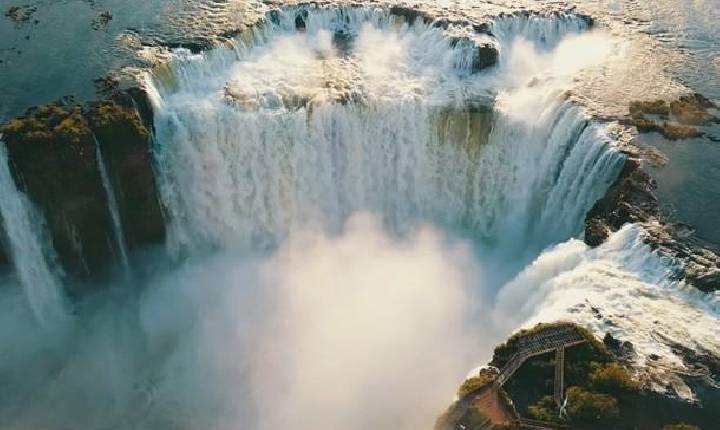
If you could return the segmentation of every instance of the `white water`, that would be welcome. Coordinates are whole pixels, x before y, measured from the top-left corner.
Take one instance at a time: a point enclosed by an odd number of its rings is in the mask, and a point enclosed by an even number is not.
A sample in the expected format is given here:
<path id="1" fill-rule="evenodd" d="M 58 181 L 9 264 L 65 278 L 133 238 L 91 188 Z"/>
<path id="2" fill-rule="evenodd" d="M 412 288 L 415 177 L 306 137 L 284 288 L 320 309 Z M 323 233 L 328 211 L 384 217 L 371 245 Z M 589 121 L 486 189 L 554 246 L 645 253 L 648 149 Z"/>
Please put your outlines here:
<path id="1" fill-rule="evenodd" d="M 119 254 L 121 266 L 126 276 L 131 278 L 131 270 L 125 238 L 116 197 L 112 183 L 108 175 L 106 167 L 99 143 L 94 135 L 96 150 L 96 155 L 98 168 L 108 204 L 108 209 L 110 213 L 113 226 L 113 231 L 117 250 Z"/>
<path id="2" fill-rule="evenodd" d="M 489 357 L 491 348 L 519 325 L 570 316 L 600 332 L 612 329 L 618 338 L 636 341 L 642 358 L 653 348 L 651 329 L 641 316 L 667 305 L 679 312 L 667 333 L 698 344 L 707 341 L 718 314 L 705 297 L 674 296 L 678 286 L 663 284 L 668 267 L 635 241 L 635 227 L 622 230 L 600 249 L 590 251 L 577 239 L 585 212 L 614 179 L 623 157 L 612 147 L 613 136 L 565 98 L 575 72 L 609 62 L 618 43 L 606 34 L 579 34 L 584 25 L 578 19 L 497 22 L 503 60 L 497 70 L 471 76 L 466 48 L 454 49 L 442 30 L 423 25 L 408 28 L 377 9 L 341 9 L 310 13 L 306 34 L 294 33 L 294 13 L 281 14 L 280 21 L 242 35 L 234 46 L 195 56 L 179 51 L 175 62 L 148 82 L 155 109 L 155 147 L 162 198 L 170 217 L 169 250 L 188 258 L 146 280 L 141 290 L 108 289 L 86 298 L 76 308 L 80 329 L 61 339 L 68 352 L 56 355 L 40 354 L 46 338 L 13 312 L 0 312 L 0 343 L 16 345 L 11 356 L 0 358 L 0 384 L 17 388 L 14 397 L 0 399 L 0 428 L 275 429 L 414 430 L 431 427 L 468 369 Z M 615 326 L 597 323 L 579 306 L 586 298 L 622 322 Z M 350 55 L 337 55 L 331 37 L 340 23 L 354 38 Z M 494 99 L 494 112 L 489 130 L 471 109 Z M 700 316 L 707 330 L 692 327 Z"/>
<path id="3" fill-rule="evenodd" d="M 641 367 L 649 366 L 650 378 L 657 384 L 654 388 L 662 392 L 667 391 L 667 385 L 673 386 L 669 392 L 691 400 L 695 396 L 682 380 L 673 374 L 674 370 L 685 369 L 682 356 L 669 345 L 668 341 L 676 342 L 694 351 L 706 351 L 718 357 L 720 352 L 720 293 L 706 294 L 688 286 L 669 281 L 677 262 L 664 260 L 650 252 L 648 245 L 643 243 L 642 231 L 639 227 L 628 225 L 609 238 L 607 242 L 595 249 L 590 249 L 581 241 L 571 240 L 546 251 L 501 290 L 497 298 L 495 309 L 509 327 L 530 326 L 540 322 L 561 319 L 575 321 L 589 328 L 600 337 L 609 332 L 617 339 L 632 341 L 636 355 L 633 360 Z M 651 355 L 660 356 L 658 360 L 649 359 Z"/>
<path id="4" fill-rule="evenodd" d="M 0 213 L 7 238 L 7 249 L 17 277 L 24 291 L 25 299 L 35 319 L 46 329 L 56 329 L 63 324 L 66 317 L 66 311 L 60 285 L 52 268 L 53 261 L 51 248 L 46 244 L 42 220 L 32 204 L 24 194 L 17 190 L 8 165 L 7 149 L 4 142 L 0 141 L 0 200 Z"/>
<path id="5" fill-rule="evenodd" d="M 449 37 L 440 29 L 422 25 L 396 27 L 392 17 L 363 9 L 311 13 L 306 35 L 293 32 L 294 13 L 282 14 L 277 27 L 270 24 L 233 48 L 221 48 L 205 56 L 180 58 L 172 67 L 172 77 L 162 76 L 152 82 L 156 108 L 157 154 L 162 198 L 170 214 L 171 249 L 242 248 L 276 245 L 294 229 L 310 224 L 322 224 L 330 232 L 337 231 L 351 213 L 358 211 L 378 212 L 393 231 L 401 232 L 421 220 L 468 229 L 497 247 L 525 248 L 531 256 L 546 245 L 579 233 L 584 215 L 616 175 L 622 159 L 604 128 L 588 120 L 582 110 L 565 101 L 563 85 L 576 69 L 602 62 L 612 44 L 602 37 L 589 36 L 583 43 L 597 48 L 595 57 L 557 67 L 558 60 L 520 40 L 507 40 L 505 66 L 494 73 L 470 77 L 455 70 L 457 55 L 468 55 L 465 48 L 452 49 Z M 499 91 L 493 121 L 483 129 L 468 109 Z M 355 36 L 350 56 L 334 50 L 331 35 L 339 28 Z M 337 97 L 337 89 L 359 103 L 327 103 Z M 547 49 L 558 44 L 558 33 L 543 45 Z M 545 28 L 564 34 L 564 25 L 549 26 Z M 528 87 L 528 80 L 539 77 L 545 81 Z M 573 32 L 581 20 L 569 20 Z M 490 125 L 489 143 L 481 145 Z M 294 102 L 309 99 L 309 108 Z M 522 88 L 514 87 L 523 78 Z"/>

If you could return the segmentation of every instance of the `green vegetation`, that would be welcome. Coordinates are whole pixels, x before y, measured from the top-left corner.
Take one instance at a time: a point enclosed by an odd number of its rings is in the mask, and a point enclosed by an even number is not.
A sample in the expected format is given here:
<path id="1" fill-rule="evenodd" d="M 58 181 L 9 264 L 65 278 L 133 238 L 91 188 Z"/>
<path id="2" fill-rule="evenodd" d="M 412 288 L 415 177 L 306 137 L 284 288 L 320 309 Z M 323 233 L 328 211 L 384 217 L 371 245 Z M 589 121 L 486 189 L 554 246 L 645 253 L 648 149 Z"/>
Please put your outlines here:
<path id="1" fill-rule="evenodd" d="M 640 388 L 639 383 L 633 379 L 631 374 L 626 368 L 615 362 L 605 364 L 591 363 L 590 385 L 595 390 L 602 393 L 614 394 L 618 394 L 636 391 Z"/>
<path id="2" fill-rule="evenodd" d="M 489 369 L 481 369 L 478 375 L 467 379 L 463 382 L 458 391 L 458 395 L 460 398 L 464 397 L 475 390 L 481 387 L 485 386 L 494 381 L 497 376 L 495 372 Z"/>
<path id="3" fill-rule="evenodd" d="M 119 104 L 112 100 L 103 100 L 90 105 L 88 116 L 93 127 L 96 128 L 102 128 L 131 127 L 133 132 L 144 140 L 149 139 L 149 133 L 135 110 Z"/>
<path id="4" fill-rule="evenodd" d="M 568 418 L 571 422 L 583 424 L 601 423 L 618 417 L 620 412 L 617 399 L 609 395 L 591 392 L 579 387 L 569 387 L 567 391 L 568 404 L 567 411 Z"/>
<path id="5" fill-rule="evenodd" d="M 86 140 L 90 135 L 90 130 L 79 106 L 71 107 L 65 106 L 60 103 L 53 103 L 42 105 L 30 111 L 23 117 L 10 120 L 0 128 L 0 132 L 4 135 L 8 142 L 21 142 L 26 144 L 41 143 L 39 144 L 66 143 L 77 145 Z"/>
<path id="6" fill-rule="evenodd" d="M 545 396 L 536 404 L 528 407 L 528 414 L 534 419 L 549 422 L 560 422 L 556 405 L 552 396 Z"/>

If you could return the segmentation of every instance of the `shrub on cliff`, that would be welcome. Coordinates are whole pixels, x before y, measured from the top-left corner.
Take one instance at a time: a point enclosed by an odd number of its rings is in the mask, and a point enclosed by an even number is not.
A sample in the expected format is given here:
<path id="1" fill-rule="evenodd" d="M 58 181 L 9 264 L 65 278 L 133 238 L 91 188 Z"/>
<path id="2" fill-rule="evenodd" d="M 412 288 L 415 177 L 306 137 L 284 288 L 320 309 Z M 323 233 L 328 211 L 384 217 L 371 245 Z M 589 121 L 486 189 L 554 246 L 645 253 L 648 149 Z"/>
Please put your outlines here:
<path id="1" fill-rule="evenodd" d="M 639 389 L 639 384 L 633 378 L 626 368 L 617 363 L 609 363 L 603 364 L 593 363 L 591 366 L 590 382 L 593 389 L 599 392 L 613 394 L 617 394 L 625 392 L 632 392 Z"/>
<path id="2" fill-rule="evenodd" d="M 488 384 L 494 381 L 498 374 L 494 371 L 489 369 L 481 369 L 478 375 L 467 379 L 464 381 L 458 390 L 458 395 L 460 398 L 464 397 L 475 390 Z"/>
<path id="3" fill-rule="evenodd" d="M 567 411 L 567 415 L 569 420 L 575 423 L 582 424 L 589 424 L 604 423 L 619 416 L 619 409 L 617 400 L 610 395 L 591 392 L 579 387 L 574 386 L 567 389 L 567 395 L 568 402 Z"/>
<path id="4" fill-rule="evenodd" d="M 557 408 L 554 400 L 552 396 L 545 396 L 536 404 L 528 407 L 528 412 L 533 419 L 549 422 L 559 422 L 560 420 L 558 416 Z"/>

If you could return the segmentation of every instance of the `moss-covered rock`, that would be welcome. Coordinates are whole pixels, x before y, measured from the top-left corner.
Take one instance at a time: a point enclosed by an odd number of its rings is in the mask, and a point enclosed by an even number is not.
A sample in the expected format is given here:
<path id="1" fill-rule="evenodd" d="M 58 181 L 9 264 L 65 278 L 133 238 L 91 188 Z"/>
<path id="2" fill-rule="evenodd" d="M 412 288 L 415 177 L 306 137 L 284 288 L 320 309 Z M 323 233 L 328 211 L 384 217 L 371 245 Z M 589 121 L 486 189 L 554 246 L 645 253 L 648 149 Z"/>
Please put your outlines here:
<path id="1" fill-rule="evenodd" d="M 119 257 L 107 195 L 99 169 L 98 146 L 111 182 L 126 236 L 125 241 L 130 248 L 161 242 L 165 233 L 162 212 L 157 198 L 150 150 L 151 136 L 149 129 L 151 109 L 140 91 L 115 92 L 110 98 L 82 106 L 56 102 L 30 109 L 23 116 L 10 120 L 0 128 L 8 148 L 8 156 L 12 174 L 19 188 L 27 193 L 43 213 L 48 225 L 53 245 L 67 274 L 83 278 L 94 277 L 100 274 Z M 139 115 L 138 110 L 146 115 L 145 120 Z"/>
<path id="2" fill-rule="evenodd" d="M 668 140 L 681 140 L 699 137 L 705 135 L 697 127 L 706 126 L 720 121 L 710 110 L 718 108 L 715 104 L 700 94 L 692 94 L 683 96 L 669 103 L 663 100 L 634 101 L 629 104 L 629 116 L 620 121 L 627 125 L 634 126 L 641 133 L 659 132 Z"/>
<path id="3" fill-rule="evenodd" d="M 108 236 L 112 224 L 107 209 L 105 196 L 97 166 L 95 146 L 91 129 L 80 106 L 68 106 L 58 102 L 45 105 L 27 111 L 24 116 L 11 120 L 0 128 L 8 149 L 8 156 L 12 174 L 19 188 L 25 191 L 41 210 L 48 224 L 54 248 L 67 272 L 84 276 L 88 275 L 110 258 L 113 252 Z"/>
<path id="4" fill-rule="evenodd" d="M 670 114 L 670 108 L 665 100 L 655 100 L 651 101 L 635 101 L 631 102 L 629 106 L 630 115 L 647 114 L 654 114 L 659 115 L 666 116 Z"/>
<path id="5" fill-rule="evenodd" d="M 658 217 L 660 212 L 657 198 L 654 193 L 656 185 L 653 179 L 642 169 L 639 159 L 630 157 L 625 162 L 623 169 L 616 180 L 607 191 L 604 197 L 597 201 L 586 216 L 585 229 L 585 242 L 591 246 L 598 246 L 606 239 L 610 231 L 616 231 L 627 223 L 647 222 Z"/>

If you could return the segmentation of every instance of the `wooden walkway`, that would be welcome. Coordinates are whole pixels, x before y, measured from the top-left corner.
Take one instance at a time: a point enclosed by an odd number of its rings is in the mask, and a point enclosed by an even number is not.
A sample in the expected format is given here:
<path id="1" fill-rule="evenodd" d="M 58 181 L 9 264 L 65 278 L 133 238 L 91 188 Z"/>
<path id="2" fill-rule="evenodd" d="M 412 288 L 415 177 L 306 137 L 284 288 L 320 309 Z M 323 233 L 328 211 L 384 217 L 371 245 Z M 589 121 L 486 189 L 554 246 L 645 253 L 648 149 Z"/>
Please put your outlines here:
<path id="1" fill-rule="evenodd" d="M 557 405 L 561 405 L 564 399 L 564 373 L 565 349 L 586 342 L 585 337 L 573 326 L 548 327 L 547 329 L 519 338 L 517 352 L 513 354 L 501 370 L 493 383 L 472 390 L 456 402 L 446 416 L 446 423 L 458 423 L 467 412 L 470 406 L 479 399 L 480 405 L 484 404 L 483 400 L 494 394 L 507 382 L 522 365 L 526 360 L 539 355 L 555 352 L 555 360 L 554 399 Z M 558 425 L 535 420 L 520 419 L 518 423 L 521 428 L 539 430 L 553 430 L 563 427 Z M 493 423 L 485 423 L 482 428 L 492 428 Z"/>

